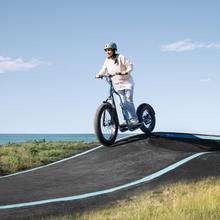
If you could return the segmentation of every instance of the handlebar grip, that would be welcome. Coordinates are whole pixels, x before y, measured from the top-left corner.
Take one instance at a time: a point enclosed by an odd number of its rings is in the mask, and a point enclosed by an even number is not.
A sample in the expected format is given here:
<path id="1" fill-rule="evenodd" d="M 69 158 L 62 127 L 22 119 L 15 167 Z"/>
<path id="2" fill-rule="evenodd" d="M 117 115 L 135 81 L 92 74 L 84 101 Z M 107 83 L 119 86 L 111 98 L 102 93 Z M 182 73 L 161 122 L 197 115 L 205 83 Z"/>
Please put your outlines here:
<path id="1" fill-rule="evenodd" d="M 101 79 L 105 76 L 101 75 L 96 75 L 95 78 L 97 79 Z"/>

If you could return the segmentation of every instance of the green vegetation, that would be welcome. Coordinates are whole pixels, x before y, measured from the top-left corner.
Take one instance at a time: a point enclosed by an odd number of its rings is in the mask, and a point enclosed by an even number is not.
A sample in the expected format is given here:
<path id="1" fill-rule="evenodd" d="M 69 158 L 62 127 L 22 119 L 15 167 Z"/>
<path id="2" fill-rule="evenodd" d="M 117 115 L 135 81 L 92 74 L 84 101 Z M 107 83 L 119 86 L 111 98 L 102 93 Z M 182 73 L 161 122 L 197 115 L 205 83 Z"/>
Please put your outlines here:
<path id="1" fill-rule="evenodd" d="M 0 145 L 0 175 L 4 175 L 43 165 L 65 158 L 74 155 L 92 148 L 98 145 L 98 144 L 94 142 L 76 141 L 59 141 L 55 142 L 51 141 L 45 141 L 44 139 L 39 141 L 31 141 L 23 143 L 11 143 Z"/>
<path id="2" fill-rule="evenodd" d="M 113 204 L 106 207 L 80 214 L 76 214 L 59 217 L 51 217 L 46 220 L 68 220 L 72 219 L 83 220 L 177 220 L 216 220 L 220 220 L 220 178 L 211 178 L 209 179 L 191 182 L 178 183 L 166 186 L 153 191 L 146 192 L 141 195 L 134 196 L 122 201 L 118 201 Z"/>

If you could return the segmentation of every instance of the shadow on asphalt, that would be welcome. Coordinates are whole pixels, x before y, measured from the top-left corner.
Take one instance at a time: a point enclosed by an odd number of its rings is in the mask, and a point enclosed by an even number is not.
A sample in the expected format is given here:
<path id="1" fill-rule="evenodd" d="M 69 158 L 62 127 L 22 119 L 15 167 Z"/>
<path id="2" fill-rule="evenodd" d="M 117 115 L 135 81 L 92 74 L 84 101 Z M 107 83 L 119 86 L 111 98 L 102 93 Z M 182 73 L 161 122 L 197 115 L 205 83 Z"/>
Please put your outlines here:
<path id="1" fill-rule="evenodd" d="M 123 140 L 119 140 L 113 145 L 109 147 L 115 147 L 120 146 L 126 144 L 130 144 L 130 143 L 145 139 L 149 138 L 151 135 L 143 134 L 138 134 L 124 139 Z"/>
<path id="2" fill-rule="evenodd" d="M 201 149 L 207 151 L 219 151 L 220 149 L 220 136 L 214 135 L 195 134 L 187 133 L 165 132 L 158 132 L 153 134 L 153 136 L 165 137 L 165 140 L 172 140 L 184 142 L 184 143 L 196 146 Z M 212 139 L 209 138 L 212 137 Z"/>
<path id="3" fill-rule="evenodd" d="M 147 134 L 138 134 L 127 138 L 122 140 L 117 141 L 114 145 L 110 146 L 111 147 L 117 147 L 126 144 L 130 144 L 130 143 L 146 139 L 148 138 L 150 144 L 161 147 L 178 151 L 188 151 L 192 152 L 203 151 L 219 151 L 220 149 L 220 136 L 212 136 L 217 138 L 215 139 L 208 139 L 209 137 L 208 135 L 196 134 L 185 133 L 181 133 L 169 132 L 170 133 L 162 132 L 155 132 L 157 133 Z"/>

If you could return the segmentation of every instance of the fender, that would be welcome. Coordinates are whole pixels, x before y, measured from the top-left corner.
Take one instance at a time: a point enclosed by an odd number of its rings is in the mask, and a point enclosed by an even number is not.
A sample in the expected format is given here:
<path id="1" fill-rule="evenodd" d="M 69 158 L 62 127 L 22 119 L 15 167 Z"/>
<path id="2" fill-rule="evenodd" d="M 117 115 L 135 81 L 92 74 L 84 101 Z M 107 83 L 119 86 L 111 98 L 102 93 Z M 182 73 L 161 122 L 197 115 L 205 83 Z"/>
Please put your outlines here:
<path id="1" fill-rule="evenodd" d="M 104 103 L 102 104 L 108 104 L 110 108 L 111 108 L 114 113 L 114 117 L 116 121 L 116 122 L 119 126 L 119 121 L 117 111 L 115 107 L 113 107 L 111 103 L 110 104 L 107 100 L 102 102 Z"/>

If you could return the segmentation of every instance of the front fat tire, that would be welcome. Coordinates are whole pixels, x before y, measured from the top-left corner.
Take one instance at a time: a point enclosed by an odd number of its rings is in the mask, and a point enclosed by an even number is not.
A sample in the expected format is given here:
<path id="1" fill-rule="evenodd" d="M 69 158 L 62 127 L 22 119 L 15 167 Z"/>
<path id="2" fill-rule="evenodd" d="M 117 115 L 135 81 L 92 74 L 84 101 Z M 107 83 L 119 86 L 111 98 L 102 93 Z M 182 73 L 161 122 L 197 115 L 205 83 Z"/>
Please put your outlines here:
<path id="1" fill-rule="evenodd" d="M 115 114 L 116 114 L 115 111 L 109 103 L 104 103 L 98 107 L 95 114 L 94 123 L 94 129 L 96 136 L 100 143 L 106 146 L 110 146 L 110 145 L 114 144 L 115 141 L 118 133 L 118 125 Z M 107 139 L 104 135 L 101 128 L 101 123 L 102 116 L 106 110 L 108 111 L 111 116 L 113 122 L 114 128 L 114 130 L 111 135 L 110 138 Z"/>
<path id="2" fill-rule="evenodd" d="M 144 121 L 143 120 L 143 115 L 146 111 L 150 116 L 151 120 L 151 123 L 148 125 L 147 125 L 144 123 L 140 128 L 144 133 L 149 134 L 152 132 L 155 127 L 156 122 L 155 113 L 152 107 L 148 104 L 142 104 L 138 107 L 137 111 L 137 115 L 140 122 Z"/>

